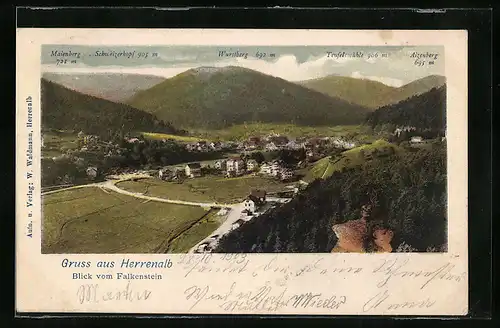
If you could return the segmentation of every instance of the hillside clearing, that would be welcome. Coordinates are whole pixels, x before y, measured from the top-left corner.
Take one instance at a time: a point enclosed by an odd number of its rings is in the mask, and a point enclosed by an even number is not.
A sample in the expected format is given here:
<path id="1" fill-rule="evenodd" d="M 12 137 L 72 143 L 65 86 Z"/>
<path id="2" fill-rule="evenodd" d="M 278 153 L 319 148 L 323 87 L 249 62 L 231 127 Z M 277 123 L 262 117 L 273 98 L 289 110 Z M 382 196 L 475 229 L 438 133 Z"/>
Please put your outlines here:
<path id="1" fill-rule="evenodd" d="M 336 171 L 340 171 L 344 168 L 357 166 L 362 164 L 371 158 L 375 152 L 379 156 L 384 156 L 394 154 L 400 154 L 406 150 L 396 145 L 390 143 L 384 140 L 378 140 L 372 143 L 364 145 L 342 152 L 339 156 L 332 158 L 329 156 L 323 158 L 314 163 L 312 167 L 304 178 L 304 181 L 310 182 L 316 179 L 324 179 L 330 177 Z"/>

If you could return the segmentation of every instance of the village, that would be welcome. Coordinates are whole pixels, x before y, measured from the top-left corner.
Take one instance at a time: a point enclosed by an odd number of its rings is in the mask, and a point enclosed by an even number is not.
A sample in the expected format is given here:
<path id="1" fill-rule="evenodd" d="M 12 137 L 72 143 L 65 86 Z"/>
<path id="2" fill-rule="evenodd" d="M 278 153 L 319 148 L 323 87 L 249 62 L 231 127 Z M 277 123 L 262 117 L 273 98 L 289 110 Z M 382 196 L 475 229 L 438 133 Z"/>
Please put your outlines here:
<path id="1" fill-rule="evenodd" d="M 309 163 L 314 162 L 328 154 L 333 147 L 342 150 L 354 148 L 356 144 L 352 141 L 347 141 L 341 138 L 318 137 L 312 138 L 298 138 L 294 140 L 282 135 L 271 135 L 265 138 L 253 136 L 242 142 L 213 142 L 201 141 L 185 144 L 186 149 L 191 152 L 206 152 L 226 150 L 231 156 L 211 161 L 186 163 L 158 168 L 158 178 L 162 180 L 182 182 L 187 178 L 198 178 L 208 174 L 213 174 L 231 178 L 241 177 L 245 175 L 259 175 L 269 177 L 284 182 L 293 182 L 301 179 L 296 170 L 304 169 Z M 297 156 L 292 160 L 285 159 L 279 156 L 279 151 L 286 151 Z M 266 160 L 265 154 L 275 154 L 274 158 Z M 141 142 L 134 139 L 134 142 Z"/>
<path id="2" fill-rule="evenodd" d="M 140 169 L 145 169 L 162 180 L 182 183 L 186 178 L 198 178 L 208 174 L 220 175 L 229 178 L 235 178 L 250 174 L 270 177 L 280 181 L 289 182 L 300 180 L 297 171 L 303 169 L 308 165 L 336 151 L 342 151 L 351 149 L 361 145 L 358 141 L 351 138 L 332 136 L 303 137 L 291 138 L 287 136 L 273 133 L 263 137 L 259 136 L 251 136 L 241 141 L 215 141 L 201 140 L 193 142 L 186 142 L 169 138 L 153 141 L 162 144 L 172 143 L 183 149 L 187 153 L 202 159 L 213 155 L 220 155 L 217 160 L 185 161 L 177 164 L 163 165 L 159 162 L 148 165 Z M 67 162 L 74 163 L 81 173 L 84 169 L 87 180 L 93 181 L 104 178 L 107 174 L 130 173 L 138 170 L 136 166 L 127 165 L 127 154 L 132 152 L 135 146 L 141 145 L 145 148 L 151 141 L 141 135 L 124 137 L 121 144 L 100 140 L 99 136 L 86 134 L 81 130 L 77 135 L 75 147 L 67 149 L 59 149 L 61 154 L 50 158 L 54 163 Z M 403 126 L 395 129 L 392 134 L 392 138 L 401 138 L 403 133 L 410 134 L 407 138 L 410 147 L 424 147 L 427 141 L 421 136 L 414 134 L 416 128 L 408 126 Z M 58 177 L 56 184 L 69 185 L 75 183 L 75 178 L 68 173 Z M 296 161 L 280 158 L 279 153 L 285 151 L 296 155 Z M 44 143 L 42 138 L 42 149 L 50 149 Z M 117 163 L 117 157 L 121 162 Z"/>
<path id="3" fill-rule="evenodd" d="M 280 192 L 270 192 L 264 189 L 250 189 L 248 195 L 243 201 L 232 208 L 221 208 L 217 215 L 226 217 L 222 225 L 208 237 L 204 239 L 192 248 L 191 252 L 200 253 L 209 252 L 215 248 L 220 238 L 231 231 L 282 203 L 286 203 L 299 192 L 299 186 L 306 183 L 301 180 L 297 171 L 305 167 L 308 163 L 313 162 L 320 158 L 332 148 L 350 149 L 356 147 L 356 143 L 339 138 L 318 137 L 312 138 L 298 138 L 294 140 L 282 135 L 273 134 L 264 138 L 253 136 L 242 142 L 216 142 L 200 141 L 185 144 L 186 149 L 191 152 L 208 152 L 224 150 L 228 151 L 231 155 L 214 161 L 202 162 L 195 162 L 163 167 L 158 170 L 156 177 L 163 181 L 183 183 L 187 179 L 194 179 L 201 178 L 207 175 L 217 175 L 224 178 L 231 179 L 243 178 L 247 176 L 259 176 L 285 183 L 299 182 L 285 186 Z M 303 153 L 303 157 L 299 157 L 294 163 L 278 158 L 267 161 L 262 154 L 275 152 L 284 151 Z M 130 142 L 142 142 L 138 139 L 134 139 Z"/>
<path id="4" fill-rule="evenodd" d="M 149 193 L 154 198 L 158 196 L 167 196 L 169 200 L 195 204 L 216 210 L 221 223 L 210 239 L 204 240 L 191 251 L 203 252 L 210 251 L 223 235 L 276 206 L 288 201 L 299 192 L 299 187 L 308 184 L 301 180 L 300 171 L 306 169 L 307 165 L 323 157 L 334 148 L 349 149 L 356 146 L 355 142 L 333 137 L 291 138 L 283 135 L 273 134 L 264 137 L 252 136 L 240 141 L 217 141 L 199 140 L 191 142 L 167 138 L 158 140 L 145 139 L 142 134 L 125 136 L 120 142 L 103 141 L 98 136 L 79 132 L 74 134 L 74 146 L 66 148 L 54 143 L 46 137 L 42 145 L 42 153 L 56 149 L 60 152 L 51 157 L 45 156 L 44 160 L 51 169 L 45 170 L 45 174 L 52 174 L 54 178 L 44 183 L 44 193 L 85 184 L 103 186 L 116 192 L 124 192 L 135 197 L 142 197 L 142 193 L 136 191 L 141 181 L 157 182 L 159 194 Z M 129 163 L 137 154 L 141 156 L 151 148 L 162 150 L 163 145 L 175 148 L 175 152 L 183 154 L 178 163 L 163 165 L 159 162 L 152 162 L 144 164 Z M 185 158 L 201 158 L 197 161 L 181 161 Z M 128 176 L 129 185 L 122 182 L 124 176 Z"/>
<path id="5" fill-rule="evenodd" d="M 221 159 L 195 162 L 189 161 L 173 165 L 158 166 L 159 163 L 148 165 L 147 170 L 156 167 L 160 179 L 170 181 L 181 181 L 186 178 L 194 178 L 202 176 L 206 172 L 222 174 L 228 178 L 238 177 L 247 174 L 261 174 L 274 177 L 283 181 L 291 181 L 295 178 L 294 169 L 301 168 L 325 156 L 333 149 L 350 149 L 358 146 L 353 140 L 349 140 L 339 137 L 290 138 L 284 135 L 272 134 L 265 137 L 252 136 L 243 141 L 212 141 L 202 140 L 194 142 L 185 142 L 173 139 L 153 140 L 162 144 L 172 143 L 185 149 L 186 155 L 190 154 L 199 158 L 209 157 L 213 154 L 221 154 Z M 124 172 L 130 172 L 132 165 L 122 164 L 126 159 L 127 154 L 133 152 L 135 146 L 146 146 L 153 141 L 144 138 L 140 135 L 125 137 L 121 144 L 101 140 L 98 136 L 86 134 L 81 130 L 75 139 L 75 146 L 67 149 L 58 147 L 59 155 L 49 157 L 43 155 L 43 159 L 51 159 L 54 163 L 63 162 L 71 162 L 80 168 L 85 167 L 85 171 L 89 180 L 95 180 L 110 173 Z M 279 158 L 272 158 L 268 160 L 264 157 L 271 157 L 281 151 L 286 151 L 298 153 L 300 160 L 292 165 Z M 75 180 L 66 174 L 59 178 L 61 184 L 70 184 Z M 51 151 L 54 147 L 42 142 L 42 149 Z M 121 165 L 113 165 L 117 158 L 121 160 Z M 271 154 L 271 156 L 262 156 L 262 154 Z M 99 165 L 104 162 L 108 165 Z"/>
<path id="6" fill-rule="evenodd" d="M 127 136 L 119 143 L 100 140 L 98 136 L 85 134 L 81 131 L 77 134 L 76 147 L 63 150 L 61 154 L 50 159 L 55 164 L 69 163 L 77 167 L 79 172 L 85 176 L 84 180 L 76 181 L 70 174 L 70 169 L 61 169 L 55 184 L 44 188 L 44 191 L 56 190 L 58 186 L 66 188 L 88 183 L 135 197 L 205 208 L 216 212 L 218 224 L 216 229 L 192 246 L 189 252 L 201 253 L 210 252 L 215 248 L 223 236 L 296 196 L 308 183 L 302 179 L 305 172 L 320 159 L 363 145 L 355 139 L 335 136 L 331 137 L 325 136 L 291 138 L 285 135 L 271 134 L 263 137 L 252 136 L 240 141 L 216 141 L 200 140 L 188 142 L 169 138 L 154 140 L 147 139 L 141 135 Z M 163 165 L 155 161 L 144 164 L 127 164 L 134 156 L 146 154 L 152 147 L 161 153 L 163 145 L 176 148 L 174 153 L 181 151 L 184 157 L 177 158 L 178 163 Z M 424 138 L 412 134 L 408 141 L 411 147 L 420 147 L 427 142 Z M 402 127 L 393 132 L 394 137 L 399 137 L 404 133 L 413 132 L 412 127 Z M 140 181 L 147 181 L 146 193 L 135 190 L 143 187 Z M 182 160 L 188 158 L 200 158 L 197 161 Z M 116 163 L 116 158 L 126 159 Z M 394 150 L 389 147 L 387 151 Z"/>

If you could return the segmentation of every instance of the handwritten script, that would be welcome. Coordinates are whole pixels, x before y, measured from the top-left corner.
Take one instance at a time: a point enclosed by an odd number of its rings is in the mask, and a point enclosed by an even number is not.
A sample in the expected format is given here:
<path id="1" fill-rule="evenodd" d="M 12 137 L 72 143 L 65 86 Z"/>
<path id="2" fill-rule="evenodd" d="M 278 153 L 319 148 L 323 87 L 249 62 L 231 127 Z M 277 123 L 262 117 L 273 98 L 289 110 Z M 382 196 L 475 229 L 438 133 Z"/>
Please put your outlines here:
<path id="1" fill-rule="evenodd" d="M 238 276 L 251 275 L 251 277 L 256 277 L 262 275 L 272 275 L 287 280 L 302 276 L 314 274 L 323 276 L 331 274 L 354 275 L 360 274 L 363 270 L 363 268 L 346 264 L 341 264 L 337 266 L 332 266 L 325 263 L 324 258 L 316 258 L 305 264 L 298 266 L 294 263 L 275 256 L 265 263 L 255 266 L 250 264 L 251 258 L 245 254 L 212 254 L 208 253 L 201 256 L 188 254 L 184 255 L 177 264 L 183 269 L 185 273 L 184 278 L 196 273 L 224 273 L 233 276 Z"/>
<path id="2" fill-rule="evenodd" d="M 453 263 L 445 261 L 429 266 L 421 267 L 419 261 L 412 261 L 411 258 L 387 257 L 363 266 L 349 265 L 348 261 L 339 261 L 333 264 L 324 257 L 311 257 L 305 264 L 302 258 L 300 265 L 282 256 L 274 256 L 264 263 L 252 264 L 253 257 L 243 254 L 217 254 L 191 255 L 187 254 L 178 263 L 183 270 L 185 278 L 191 278 L 183 296 L 188 303 L 189 309 L 215 306 L 225 312 L 275 312 L 285 309 L 303 309 L 320 308 L 333 311 L 340 310 L 347 304 L 353 303 L 362 312 L 382 311 L 386 313 L 416 309 L 425 310 L 435 306 L 438 300 L 433 293 L 425 290 L 445 284 L 456 284 L 466 282 L 466 272 L 459 271 Z M 190 283 L 202 281 L 197 279 L 207 272 L 217 272 L 231 281 L 230 287 L 206 283 Z M 355 284 L 359 282 L 366 285 L 366 294 L 355 293 L 352 295 L 343 288 L 344 293 L 335 291 L 338 282 Z M 307 287 L 307 281 L 318 280 L 328 281 L 333 288 L 319 291 Z M 265 283 L 244 283 L 258 277 L 266 279 Z M 301 281 L 293 282 L 296 278 Z"/>
<path id="3" fill-rule="evenodd" d="M 263 285 L 246 289 L 236 282 L 232 283 L 229 289 L 221 293 L 212 291 L 210 285 L 195 285 L 191 286 L 184 291 L 185 299 L 191 302 L 190 310 L 202 302 L 214 302 L 218 308 L 226 312 L 243 311 L 263 311 L 274 312 L 286 307 L 301 308 L 312 308 L 337 309 L 346 303 L 348 297 L 341 295 L 306 292 L 298 294 L 288 292 L 286 287 L 273 286 L 269 280 Z"/>
<path id="4" fill-rule="evenodd" d="M 382 279 L 378 281 L 377 286 L 378 288 L 385 287 L 393 278 L 398 278 L 410 280 L 418 280 L 419 288 L 423 289 L 430 285 L 431 282 L 440 281 L 463 282 L 466 278 L 466 272 L 454 272 L 455 265 L 449 262 L 440 265 L 432 268 L 411 269 L 405 269 L 409 263 L 409 259 L 399 260 L 398 259 L 390 260 L 384 259 L 381 263 L 381 265 L 373 269 L 373 274 L 382 275 Z"/>
<path id="5" fill-rule="evenodd" d="M 297 265 L 291 261 L 278 256 L 274 256 L 264 264 L 252 265 L 251 258 L 245 254 L 208 254 L 199 255 L 185 254 L 177 264 L 183 269 L 185 278 L 193 274 L 206 273 L 219 273 L 231 276 L 247 276 L 256 277 L 263 275 L 287 281 L 300 277 L 316 278 L 320 276 L 365 276 L 370 276 L 379 288 L 386 287 L 391 282 L 398 279 L 417 281 L 420 289 L 424 289 L 434 282 L 445 281 L 460 283 L 466 279 L 466 272 L 456 270 L 456 266 L 448 261 L 433 267 L 416 267 L 410 263 L 410 259 L 386 258 L 381 260 L 374 265 L 364 267 L 341 262 L 335 265 L 330 264 L 324 257 L 315 257 L 305 264 Z"/>
<path id="6" fill-rule="evenodd" d="M 129 281 L 124 288 L 112 289 L 113 290 L 101 288 L 98 284 L 83 284 L 78 287 L 76 295 L 80 304 L 89 303 L 95 303 L 115 301 L 127 301 L 129 302 L 146 301 L 152 297 L 152 291 L 144 289 L 135 290 Z"/>

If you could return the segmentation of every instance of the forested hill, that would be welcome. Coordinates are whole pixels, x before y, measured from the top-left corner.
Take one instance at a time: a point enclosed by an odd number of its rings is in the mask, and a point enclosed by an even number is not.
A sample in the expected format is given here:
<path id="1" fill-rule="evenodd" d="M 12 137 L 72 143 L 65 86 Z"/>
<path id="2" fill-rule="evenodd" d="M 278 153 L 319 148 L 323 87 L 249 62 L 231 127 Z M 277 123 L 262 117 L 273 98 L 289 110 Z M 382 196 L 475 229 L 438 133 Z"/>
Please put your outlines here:
<path id="1" fill-rule="evenodd" d="M 228 66 L 230 67 L 202 67 L 189 70 L 167 80 L 147 90 L 139 92 L 128 103 L 135 107 L 154 114 L 161 118 L 169 121 L 177 127 L 188 128 L 223 128 L 233 125 L 253 122 L 270 123 L 288 123 L 313 126 L 326 125 L 358 124 L 363 122 L 367 112 L 366 108 L 340 99 L 331 97 L 285 80 L 245 68 Z"/>
<path id="2" fill-rule="evenodd" d="M 124 133 L 138 131 L 146 131 L 172 133 L 177 133 L 176 129 L 169 124 L 159 120 L 154 115 L 142 111 L 127 105 L 115 103 L 110 101 L 87 95 L 74 91 L 52 82 L 42 79 L 41 82 L 41 105 L 42 129 L 51 128 L 63 130 L 74 130 L 97 135 L 117 133 Z"/>
<path id="3" fill-rule="evenodd" d="M 361 105 L 373 110 L 380 106 L 385 105 L 392 102 L 395 96 L 397 88 L 389 86 L 377 81 L 334 75 L 330 75 L 325 77 L 298 82 L 298 84 L 302 85 L 310 89 L 318 91 L 333 97 L 337 97 L 344 100 Z"/>
<path id="4" fill-rule="evenodd" d="M 446 123 L 446 85 L 439 88 L 434 88 L 423 94 L 411 97 L 396 104 L 381 107 L 367 116 L 366 123 L 372 127 L 380 126 L 386 124 L 397 126 L 412 126 L 420 130 L 431 130 L 440 131 L 445 129 Z"/>
<path id="5" fill-rule="evenodd" d="M 371 80 L 332 75 L 321 78 L 299 82 L 299 84 L 331 96 L 340 98 L 353 103 L 365 106 L 371 110 L 374 110 L 379 107 L 393 104 L 413 96 L 425 93 L 433 88 L 437 88 L 445 84 L 445 77 L 438 75 L 432 75 L 421 78 L 399 87 L 392 87 L 379 82 Z"/>
<path id="6" fill-rule="evenodd" d="M 330 252 L 336 242 L 336 238 L 331 229 L 332 225 L 360 217 L 360 208 L 367 201 L 368 195 L 375 195 L 381 206 L 381 216 L 394 232 L 393 247 L 395 249 L 404 242 L 419 251 L 425 251 L 431 248 L 442 250 L 446 249 L 446 229 L 447 225 L 446 212 L 446 158 L 444 146 L 438 144 L 436 149 L 411 152 L 403 157 L 393 156 L 388 158 L 369 161 L 361 166 L 334 173 L 332 177 L 325 180 L 315 180 L 300 194 L 288 203 L 274 209 L 248 222 L 222 238 L 216 252 L 236 253 L 241 252 Z"/>

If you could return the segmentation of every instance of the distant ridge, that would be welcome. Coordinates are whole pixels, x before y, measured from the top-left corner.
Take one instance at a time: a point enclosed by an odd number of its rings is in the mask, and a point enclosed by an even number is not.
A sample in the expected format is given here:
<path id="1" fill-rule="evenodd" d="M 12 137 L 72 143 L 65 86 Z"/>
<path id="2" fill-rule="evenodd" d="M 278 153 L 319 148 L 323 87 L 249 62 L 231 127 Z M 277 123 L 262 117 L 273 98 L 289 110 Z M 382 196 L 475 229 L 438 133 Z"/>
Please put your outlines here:
<path id="1" fill-rule="evenodd" d="M 222 128 L 236 124 L 248 122 L 277 123 L 291 123 L 301 125 L 325 125 L 356 124 L 361 123 L 368 111 L 365 107 L 327 96 L 321 93 L 281 79 L 252 70 L 240 67 L 229 66 L 220 68 L 212 67 L 200 67 L 186 71 L 146 90 L 139 92 L 127 102 L 135 107 L 154 114 L 163 119 L 170 121 L 176 126 L 184 128 Z"/>
<path id="2" fill-rule="evenodd" d="M 165 78 L 152 75 L 131 74 L 121 73 L 45 73 L 41 76 L 47 80 L 61 85 L 72 90 L 104 99 L 116 102 L 121 102 L 133 96 L 139 91 L 147 89 L 165 80 Z"/>
<path id="3" fill-rule="evenodd" d="M 334 75 L 330 75 L 326 77 L 298 82 L 297 83 L 313 90 L 363 106 L 373 110 L 379 107 L 395 103 L 413 96 L 424 93 L 433 88 L 439 87 L 445 84 L 446 80 L 444 76 L 436 75 L 431 75 L 411 82 L 398 88 L 389 86 L 377 81 Z"/>
<path id="4" fill-rule="evenodd" d="M 142 111 L 125 104 L 117 103 L 80 93 L 41 78 L 41 105 L 42 127 L 45 129 L 50 128 L 64 130 L 72 130 L 101 135 L 110 131 L 121 133 L 140 131 L 172 133 L 176 133 L 176 130 L 168 123 L 158 120 L 154 115 Z"/>

